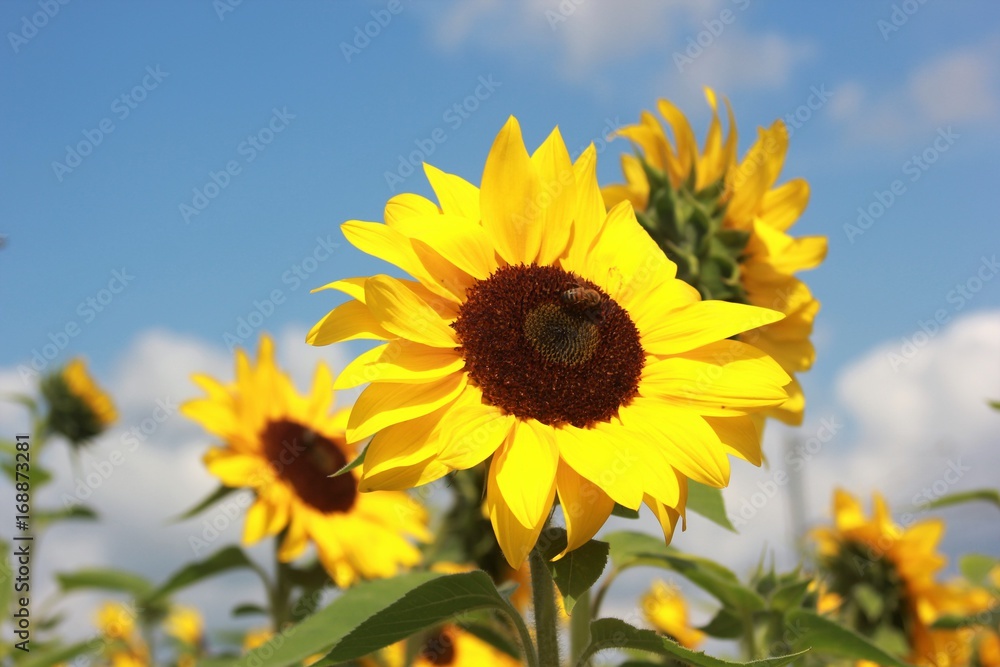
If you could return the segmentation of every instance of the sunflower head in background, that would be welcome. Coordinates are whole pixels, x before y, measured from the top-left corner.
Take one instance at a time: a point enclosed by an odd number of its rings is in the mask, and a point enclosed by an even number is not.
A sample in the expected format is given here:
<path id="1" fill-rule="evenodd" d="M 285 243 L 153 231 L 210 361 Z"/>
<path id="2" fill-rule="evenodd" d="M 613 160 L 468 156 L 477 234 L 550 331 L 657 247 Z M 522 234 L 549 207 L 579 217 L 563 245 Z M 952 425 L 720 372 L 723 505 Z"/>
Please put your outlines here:
<path id="1" fill-rule="evenodd" d="M 841 602 L 835 613 L 850 627 L 878 641 L 888 650 L 899 655 L 909 655 L 912 662 L 926 665 L 959 664 L 930 654 L 944 654 L 944 648 L 954 637 L 950 631 L 931 630 L 930 626 L 939 615 L 958 608 L 959 600 L 955 593 L 936 581 L 936 574 L 946 565 L 946 558 L 936 550 L 945 528 L 940 520 L 924 520 L 903 528 L 895 523 L 883 498 L 875 493 L 873 516 L 866 517 L 859 501 L 845 491 L 836 490 L 834 500 L 834 525 L 815 529 L 812 533 L 828 593 L 837 595 Z"/>
<path id="2" fill-rule="evenodd" d="M 49 407 L 46 423 L 47 430 L 64 436 L 72 445 L 77 446 L 84 444 L 104 431 L 117 420 L 118 415 L 111 397 L 94 381 L 82 359 L 76 358 L 69 362 L 66 366 L 42 380 L 40 389 Z"/>
<path id="3" fill-rule="evenodd" d="M 691 626 L 688 617 L 688 606 L 679 589 L 661 580 L 656 580 L 651 587 L 643 596 L 641 601 L 643 612 L 648 622 L 660 633 L 668 636 L 687 648 L 695 649 L 704 639 L 705 634 Z"/>
<path id="4" fill-rule="evenodd" d="M 102 656 L 111 667 L 147 667 L 151 664 L 148 648 L 141 637 L 136 624 L 138 612 L 134 606 L 117 602 L 107 602 L 98 609 L 95 618 L 95 623 L 103 640 Z"/>
<path id="5" fill-rule="evenodd" d="M 346 441 L 344 432 L 349 410 L 333 412 L 334 394 L 331 374 L 326 364 L 318 364 L 309 395 L 298 395 L 288 375 L 276 367 L 272 340 L 263 336 L 256 364 L 241 350 L 237 352 L 235 382 L 227 384 L 200 374 L 193 378 L 208 396 L 185 403 L 181 410 L 224 443 L 209 450 L 204 459 L 209 471 L 226 486 L 251 488 L 257 498 L 246 514 L 243 542 L 250 545 L 267 536 L 283 534 L 278 558 L 286 563 L 302 555 L 310 541 L 315 545 L 320 562 L 338 586 L 345 587 L 360 579 L 388 577 L 420 561 L 420 554 L 409 538 L 428 539 L 425 510 L 403 492 L 359 494 L 357 470 L 329 477 L 355 459 L 358 451 Z"/>
<path id="6" fill-rule="evenodd" d="M 719 488 L 729 483 L 729 454 L 760 464 L 760 440 L 750 414 L 786 402 L 789 377 L 764 351 L 730 338 L 783 317 L 779 312 L 746 304 L 702 300 L 698 292 L 676 276 L 677 267 L 638 224 L 629 201 L 606 210 L 596 179 L 596 151 L 591 145 L 574 164 L 557 129 L 529 156 L 517 121 L 511 117 L 497 137 L 486 161 L 481 187 L 427 165 L 425 171 L 439 203 L 411 194 L 396 195 L 386 206 L 385 223 L 349 221 L 341 229 L 353 245 L 404 270 L 412 280 L 380 275 L 339 280 L 325 286 L 351 297 L 313 326 L 307 341 L 315 345 L 371 338 L 381 343 L 352 362 L 335 381 L 338 389 L 368 384 L 353 407 L 345 432 L 352 444 L 373 436 L 362 465 L 361 490 L 410 488 L 486 462 L 486 509 L 505 558 L 518 569 L 539 537 L 558 496 L 568 531 L 567 552 L 591 539 L 618 503 L 633 510 L 645 502 L 660 521 L 667 541 L 684 512 L 688 478 Z"/>
<path id="7" fill-rule="evenodd" d="M 621 201 L 631 201 L 641 225 L 678 266 L 678 277 L 697 288 L 703 298 L 764 306 L 782 312 L 786 318 L 741 334 L 739 339 L 761 348 L 779 362 L 790 375 L 810 368 L 815 357 L 810 335 L 819 304 L 805 284 L 793 276 L 796 272 L 818 266 L 826 256 L 826 237 L 793 238 L 787 232 L 808 205 L 809 187 L 804 179 L 795 179 L 775 187 L 788 148 L 788 131 L 780 119 L 759 132 L 758 138 L 741 162 L 737 161 L 737 131 L 732 111 L 727 102 L 729 132 L 724 136 L 713 91 L 705 90 L 713 115 L 703 148 L 699 150 L 693 130 L 682 112 L 668 100 L 659 100 L 658 109 L 665 123 L 648 112 L 642 112 L 640 123 L 621 129 L 618 134 L 631 140 L 639 153 L 621 157 L 626 183 L 604 188 L 604 198 L 610 207 Z M 790 400 L 766 413 L 791 425 L 801 425 L 805 401 L 797 380 L 789 387 Z"/>

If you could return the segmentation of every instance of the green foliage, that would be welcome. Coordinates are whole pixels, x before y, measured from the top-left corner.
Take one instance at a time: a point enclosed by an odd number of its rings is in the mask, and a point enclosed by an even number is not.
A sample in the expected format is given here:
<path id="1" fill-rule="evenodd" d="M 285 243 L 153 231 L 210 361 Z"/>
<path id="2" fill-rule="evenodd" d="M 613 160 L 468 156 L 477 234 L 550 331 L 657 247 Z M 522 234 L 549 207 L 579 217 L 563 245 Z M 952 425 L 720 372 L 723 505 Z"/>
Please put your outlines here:
<path id="1" fill-rule="evenodd" d="M 699 667 L 731 667 L 737 665 L 752 665 L 756 667 L 779 667 L 788 664 L 805 653 L 801 652 L 749 662 L 735 662 L 709 656 L 704 653 L 688 649 L 668 638 L 649 630 L 638 629 L 619 619 L 605 618 L 592 622 L 591 627 L 592 641 L 577 664 L 581 666 L 585 665 L 591 656 L 600 651 L 614 649 L 633 649 L 679 659 L 685 663 Z"/>
<path id="2" fill-rule="evenodd" d="M 936 509 L 971 502 L 980 501 L 990 503 L 1000 509 L 1000 491 L 993 489 L 979 489 L 946 495 L 935 499 L 923 507 L 930 509 Z"/>
<path id="3" fill-rule="evenodd" d="M 165 583 L 141 598 L 146 604 L 154 604 L 161 603 L 174 593 L 186 587 L 226 571 L 244 568 L 256 569 L 255 565 L 246 555 L 241 548 L 234 546 L 228 546 L 205 559 L 186 565 L 169 577 Z"/>
<path id="4" fill-rule="evenodd" d="M 817 653 L 855 660 L 869 660 L 885 667 L 910 667 L 906 663 L 893 656 L 868 639 L 828 618 L 816 614 L 808 610 L 801 609 L 790 611 L 786 618 L 794 638 L 792 642 L 793 647 L 799 650 L 811 650 Z"/>
<path id="5" fill-rule="evenodd" d="M 64 592 L 89 589 L 121 593 L 126 593 L 137 599 L 145 599 L 154 589 L 154 585 L 146 578 L 137 574 L 121 570 L 101 568 L 81 569 L 72 573 L 60 573 L 56 575 L 57 581 Z"/>
<path id="6" fill-rule="evenodd" d="M 579 548 L 568 553 L 562 559 L 555 561 L 551 560 L 565 549 L 567 542 L 565 529 L 550 529 L 552 538 L 543 552 L 554 581 L 564 599 L 566 613 L 571 614 L 578 599 L 589 591 L 601 576 L 608 562 L 609 546 L 606 542 L 591 540 Z"/>
<path id="7" fill-rule="evenodd" d="M 720 526 L 732 532 L 738 532 L 729 519 L 725 509 L 724 501 L 721 489 L 714 488 L 692 480 L 688 484 L 687 508 L 706 518 Z"/>
<path id="8" fill-rule="evenodd" d="M 219 485 L 213 492 L 194 506 L 172 520 L 172 522 L 180 522 L 195 517 L 209 507 L 237 490 L 236 488 L 223 485 Z"/>

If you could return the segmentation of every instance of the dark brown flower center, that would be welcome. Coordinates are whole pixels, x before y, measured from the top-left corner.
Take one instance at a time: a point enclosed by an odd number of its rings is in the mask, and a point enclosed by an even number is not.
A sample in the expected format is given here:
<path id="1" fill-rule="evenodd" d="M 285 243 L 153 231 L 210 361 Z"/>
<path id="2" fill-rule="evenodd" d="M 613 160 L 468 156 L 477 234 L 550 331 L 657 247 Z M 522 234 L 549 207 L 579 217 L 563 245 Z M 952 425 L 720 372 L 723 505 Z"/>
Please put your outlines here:
<path id="1" fill-rule="evenodd" d="M 548 425 L 571 424 L 580 428 L 610 419 L 636 395 L 645 358 L 638 332 L 627 312 L 595 284 L 554 266 L 520 265 L 504 267 L 469 289 L 454 326 L 460 340 L 467 373 L 488 402 L 520 418 L 533 418 Z"/>
<path id="2" fill-rule="evenodd" d="M 428 662 L 437 666 L 445 666 L 454 664 L 456 660 L 455 644 L 453 636 L 449 631 L 443 629 L 428 636 L 424 643 L 421 652 L 422 657 Z"/>
<path id="3" fill-rule="evenodd" d="M 350 473 L 334 478 L 328 477 L 348 463 L 344 450 L 345 443 L 342 439 L 332 440 L 294 421 L 282 420 L 268 423 L 261 436 L 265 455 L 277 475 L 293 487 L 297 496 L 304 502 L 322 513 L 347 512 L 352 508 L 358 494 L 355 477 Z"/>

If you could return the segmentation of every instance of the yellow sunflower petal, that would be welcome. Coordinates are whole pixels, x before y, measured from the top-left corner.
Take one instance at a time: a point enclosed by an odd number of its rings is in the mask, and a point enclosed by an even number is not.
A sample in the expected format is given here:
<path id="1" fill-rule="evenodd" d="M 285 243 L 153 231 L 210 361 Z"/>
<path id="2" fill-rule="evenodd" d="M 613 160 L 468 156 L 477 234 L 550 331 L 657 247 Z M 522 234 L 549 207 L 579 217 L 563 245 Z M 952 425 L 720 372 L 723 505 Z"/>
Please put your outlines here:
<path id="1" fill-rule="evenodd" d="M 608 519 L 614 507 L 615 503 L 600 487 L 580 475 L 564 462 L 560 460 L 556 478 L 556 487 L 565 522 L 567 533 L 567 547 L 557 558 L 561 558 L 567 553 L 581 546 L 592 538 Z M 561 435 L 557 431 L 556 438 Z"/>
<path id="2" fill-rule="evenodd" d="M 538 201 L 540 191 L 535 169 L 524 145 L 519 124 L 514 117 L 510 117 L 496 138 L 485 164 L 480 193 L 480 205 L 483 225 L 490 235 L 500 256 L 510 264 L 531 263 L 536 259 L 541 240 L 542 230 L 529 215 L 530 203 Z"/>
<path id="3" fill-rule="evenodd" d="M 515 417 L 501 412 L 496 407 L 483 403 L 481 391 L 470 384 L 443 422 L 441 432 L 442 450 L 437 460 L 454 469 L 467 469 L 480 463 L 490 456 L 504 443 L 515 424 Z"/>
<path id="4" fill-rule="evenodd" d="M 355 277 L 338 280 L 316 288 L 312 289 L 310 293 L 316 293 L 321 291 L 330 289 L 339 291 L 346 294 L 352 298 L 364 303 L 364 284 L 368 277 Z"/>
<path id="5" fill-rule="evenodd" d="M 575 170 L 560 132 L 556 127 L 530 158 L 539 180 L 540 191 L 537 202 L 531 203 L 539 210 L 536 214 L 533 207 L 530 213 L 542 231 L 537 259 L 538 264 L 550 264 L 563 254 L 569 239 L 578 203 Z"/>
<path id="6" fill-rule="evenodd" d="M 454 330 L 424 301 L 397 279 L 388 276 L 380 275 L 371 278 L 365 283 L 367 305 L 372 315 L 384 329 L 409 340 L 434 347 L 455 348 L 458 344 Z"/>
<path id="7" fill-rule="evenodd" d="M 757 348 L 737 341 L 725 340 L 704 346 L 678 356 L 647 363 L 643 371 L 642 386 L 643 394 L 664 399 L 676 406 L 692 407 L 702 414 L 725 417 L 744 410 L 761 408 L 779 404 L 788 398 L 784 387 L 792 380 L 779 365 Z"/>
<path id="8" fill-rule="evenodd" d="M 450 349 L 428 346 L 406 340 L 394 340 L 387 344 L 380 346 L 361 354 L 346 367 L 338 377 L 334 389 L 341 390 L 372 382 L 418 383 L 439 378 L 461 371 L 465 362 L 458 353 Z"/>
<path id="9" fill-rule="evenodd" d="M 749 416 L 734 416 L 732 417 L 705 417 L 705 420 L 716 433 L 727 452 L 743 459 L 757 466 L 762 465 L 761 436 L 753 418 Z"/>
<path id="10" fill-rule="evenodd" d="M 415 216 L 396 224 L 396 229 L 419 245 L 414 245 L 426 254 L 435 253 L 469 276 L 481 280 L 487 278 L 497 267 L 494 251 L 488 235 L 478 223 L 478 218 L 470 218 L 447 214 L 439 214 L 430 216 Z M 462 277 L 455 277 L 456 281 Z"/>
<path id="11" fill-rule="evenodd" d="M 784 231 L 791 227 L 802 214 L 807 206 L 810 196 L 810 190 L 808 182 L 803 179 L 794 179 L 779 187 L 766 192 L 758 215 L 761 222 L 773 228 Z"/>
<path id="12" fill-rule="evenodd" d="M 480 197 L 479 188 L 458 176 L 444 172 L 424 162 L 424 171 L 441 205 L 441 209 L 444 214 L 461 217 L 477 223 L 480 219 Z"/>
<path id="13" fill-rule="evenodd" d="M 385 224 L 394 229 L 397 222 L 416 216 L 424 216 L 442 213 L 440 208 L 427 198 L 411 193 L 401 193 L 391 198 L 386 204 L 384 212 Z"/>
<path id="14" fill-rule="evenodd" d="M 466 374 L 454 374 L 441 379 L 419 384 L 379 383 L 373 384 L 366 388 L 358 398 L 353 408 L 348 422 L 347 437 L 350 442 L 357 442 L 388 426 L 410 420 L 427 414 L 451 402 L 461 394 L 467 383 Z"/>
<path id="15" fill-rule="evenodd" d="M 592 429 L 581 429 L 570 426 L 562 427 L 556 437 L 561 459 L 580 475 L 594 483 L 618 503 L 631 509 L 638 509 L 642 501 L 642 474 L 640 458 L 633 439 L 625 440 L 617 437 L 621 425 L 599 423 Z"/>
<path id="16" fill-rule="evenodd" d="M 516 570 L 521 567 L 536 542 L 547 518 L 547 513 L 534 525 L 526 527 L 517 519 L 500 490 L 496 478 L 497 461 L 499 457 L 494 457 L 487 479 L 486 507 L 498 541 L 505 558 L 512 568 Z M 552 483 L 548 499 L 548 504 L 552 503 L 555 493 L 555 485 Z"/>
<path id="17" fill-rule="evenodd" d="M 508 508 L 525 528 L 533 527 L 546 516 L 551 508 L 559 452 L 550 428 L 532 420 L 518 422 L 508 435 L 506 441 L 495 457 L 491 472 Z"/>
<path id="18" fill-rule="evenodd" d="M 785 317 L 780 312 L 754 306 L 713 300 L 692 303 L 682 308 L 672 311 L 670 316 L 661 318 L 657 323 L 647 319 L 643 323 L 646 328 L 641 330 L 643 346 L 647 353 L 666 355 L 681 353 L 728 338 L 739 333 L 775 322 Z"/>
<path id="19" fill-rule="evenodd" d="M 311 345 L 322 346 L 349 340 L 362 339 L 370 339 L 383 340 L 392 337 L 391 333 L 384 329 L 365 304 L 359 301 L 351 300 L 335 308 L 314 325 L 307 335 L 306 342 Z"/>

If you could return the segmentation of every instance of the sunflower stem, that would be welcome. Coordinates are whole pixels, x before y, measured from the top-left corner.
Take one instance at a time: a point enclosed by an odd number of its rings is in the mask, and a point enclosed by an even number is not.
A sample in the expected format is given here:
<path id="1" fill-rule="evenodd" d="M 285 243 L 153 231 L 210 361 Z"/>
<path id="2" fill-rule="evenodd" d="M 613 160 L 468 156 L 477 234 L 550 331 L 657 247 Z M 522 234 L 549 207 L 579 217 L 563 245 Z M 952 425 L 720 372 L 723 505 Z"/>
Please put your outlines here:
<path id="1" fill-rule="evenodd" d="M 591 607 L 590 590 L 583 593 L 578 599 L 571 615 L 570 626 L 570 664 L 575 664 L 583 655 L 590 642 Z"/>
<path id="2" fill-rule="evenodd" d="M 535 619 L 536 639 L 538 646 L 539 660 L 541 667 L 556 667 L 560 666 L 557 621 L 557 615 L 554 584 L 544 556 L 537 547 L 531 550 L 530 559 L 530 567 Z"/>

